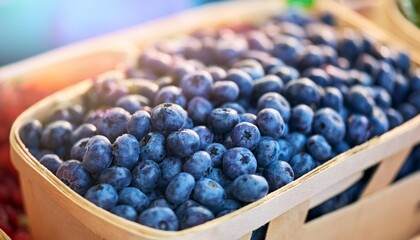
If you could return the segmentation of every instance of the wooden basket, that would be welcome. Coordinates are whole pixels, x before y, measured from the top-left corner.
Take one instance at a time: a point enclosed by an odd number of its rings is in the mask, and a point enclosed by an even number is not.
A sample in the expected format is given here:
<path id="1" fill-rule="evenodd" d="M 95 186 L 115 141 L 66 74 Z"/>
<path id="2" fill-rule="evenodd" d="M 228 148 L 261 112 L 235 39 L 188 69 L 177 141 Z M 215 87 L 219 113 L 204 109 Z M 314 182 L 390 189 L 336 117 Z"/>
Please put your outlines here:
<path id="1" fill-rule="evenodd" d="M 169 232 L 152 229 L 121 218 L 97 207 L 70 189 L 39 163 L 28 151 L 19 138 L 18 132 L 23 123 L 29 119 L 45 119 L 52 110 L 63 102 L 80 102 L 80 97 L 91 85 L 91 81 L 86 81 L 47 97 L 27 110 L 14 123 L 10 137 L 12 162 L 18 169 L 33 238 L 38 239 L 240 239 L 250 239 L 250 232 L 270 221 L 266 239 L 367 239 L 402 239 L 413 235 L 420 230 L 419 212 L 413 211 L 413 206 L 417 206 L 420 196 L 417 191 L 420 178 L 418 174 L 403 182 L 377 193 L 391 182 L 412 147 L 420 141 L 420 115 L 385 134 L 350 150 L 336 157 L 293 182 L 261 199 L 234 212 L 193 228 L 175 232 Z M 195 10 L 124 32 L 117 35 L 140 45 L 158 39 L 204 27 L 244 21 L 257 21 L 279 11 L 283 7 L 281 1 L 240 1 L 215 5 Z M 360 201 L 343 209 L 305 224 L 304 221 L 308 210 L 343 191 L 361 178 L 363 171 L 376 164 L 380 165 L 365 190 Z M 344 24 L 371 34 L 379 40 L 400 48 L 405 45 L 390 38 L 382 31 L 360 16 L 329 1 L 319 1 L 314 11 L 331 11 Z M 408 220 L 395 222 L 395 218 L 384 217 L 384 213 L 406 218 Z M 395 226 L 389 227 L 391 220 Z M 400 197 L 393 196 L 398 192 Z"/>
<path id="2" fill-rule="evenodd" d="M 0 240 L 10 240 L 10 238 L 1 228 L 0 231 Z"/>
<path id="3" fill-rule="evenodd" d="M 414 51 L 418 51 L 420 48 L 420 29 L 408 20 L 405 17 L 400 11 L 398 5 L 397 0 L 376 0 L 377 2 L 376 7 L 371 9 L 367 14 L 368 17 L 387 31 L 392 36 L 398 39 L 400 39 L 406 42 L 409 50 Z"/>

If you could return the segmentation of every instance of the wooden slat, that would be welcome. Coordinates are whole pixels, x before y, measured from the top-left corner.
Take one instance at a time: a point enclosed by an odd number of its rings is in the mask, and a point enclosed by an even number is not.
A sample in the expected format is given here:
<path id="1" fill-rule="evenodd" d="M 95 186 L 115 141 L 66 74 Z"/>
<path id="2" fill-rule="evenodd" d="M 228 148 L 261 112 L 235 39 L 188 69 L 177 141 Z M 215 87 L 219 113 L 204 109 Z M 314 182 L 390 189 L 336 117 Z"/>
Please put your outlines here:
<path id="1" fill-rule="evenodd" d="M 364 190 L 360 198 L 363 198 L 372 194 L 382 189 L 393 181 L 401 167 L 409 155 L 412 149 L 413 148 L 409 147 L 402 150 L 386 158 L 382 161 Z"/>

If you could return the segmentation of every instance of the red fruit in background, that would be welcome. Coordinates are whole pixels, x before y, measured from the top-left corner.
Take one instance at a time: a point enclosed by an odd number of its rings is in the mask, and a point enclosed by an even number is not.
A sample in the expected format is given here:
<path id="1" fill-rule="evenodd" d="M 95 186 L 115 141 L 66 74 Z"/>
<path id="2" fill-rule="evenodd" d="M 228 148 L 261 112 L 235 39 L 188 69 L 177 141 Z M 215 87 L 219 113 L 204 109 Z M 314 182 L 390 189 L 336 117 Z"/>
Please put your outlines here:
<path id="1" fill-rule="evenodd" d="M 0 229 L 4 231 L 8 236 L 11 236 L 13 233 L 13 229 L 8 223 L 0 221 Z"/>
<path id="2" fill-rule="evenodd" d="M 0 168 L 4 168 L 8 170 L 8 172 L 12 173 L 15 178 L 16 176 L 16 179 L 18 175 L 16 170 L 12 164 L 11 160 L 10 159 L 10 145 L 7 141 L 6 143 L 0 144 Z"/>
<path id="3" fill-rule="evenodd" d="M 17 231 L 17 232 L 13 234 L 11 238 L 14 240 L 30 240 L 31 238 L 29 234 L 27 232 L 23 231 Z"/>
<path id="4" fill-rule="evenodd" d="M 5 204 L 7 205 L 4 205 L 4 208 L 8 218 L 10 225 L 14 227 L 15 228 L 19 226 L 20 226 L 20 215 L 22 215 L 22 212 L 19 210 L 15 208 L 9 204 Z"/>
<path id="5" fill-rule="evenodd" d="M 0 183 L 0 202 L 4 203 L 7 202 L 8 202 L 11 197 L 10 193 L 6 184 L 1 182 Z"/>

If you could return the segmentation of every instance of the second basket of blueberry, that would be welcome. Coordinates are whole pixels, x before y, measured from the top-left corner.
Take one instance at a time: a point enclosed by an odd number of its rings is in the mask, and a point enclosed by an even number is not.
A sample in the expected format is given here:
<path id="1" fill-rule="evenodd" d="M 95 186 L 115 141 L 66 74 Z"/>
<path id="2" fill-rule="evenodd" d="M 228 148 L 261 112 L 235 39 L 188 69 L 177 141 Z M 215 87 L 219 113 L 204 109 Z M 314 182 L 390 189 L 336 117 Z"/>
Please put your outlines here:
<path id="1" fill-rule="evenodd" d="M 339 21 L 330 11 L 310 13 L 287 9 L 262 21 L 193 32 L 188 34 L 159 41 L 144 48 L 138 58 L 137 65 L 103 74 L 74 88 L 84 90 L 71 97 L 54 95 L 55 103 L 41 102 L 42 110 L 51 109 L 49 113 L 26 113 L 19 124 L 14 128 L 23 146 L 20 154 L 27 154 L 28 161 L 36 161 L 35 167 L 48 171 L 47 176 L 58 180 L 76 195 L 117 216 L 138 225 L 142 231 L 149 228 L 173 232 L 189 229 L 204 224 L 224 224 L 215 220 L 224 216 L 236 216 L 237 212 L 262 205 L 283 187 L 294 184 L 339 155 L 415 118 L 414 131 L 418 130 L 420 105 L 420 71 L 407 53 L 402 50 L 391 47 L 356 29 L 341 27 Z M 356 186 L 346 203 L 353 201 L 361 190 Z M 418 146 L 414 151 L 413 161 L 419 157 Z M 419 163 L 414 162 L 412 168 L 420 168 Z M 412 145 L 419 141 L 417 136 Z"/>

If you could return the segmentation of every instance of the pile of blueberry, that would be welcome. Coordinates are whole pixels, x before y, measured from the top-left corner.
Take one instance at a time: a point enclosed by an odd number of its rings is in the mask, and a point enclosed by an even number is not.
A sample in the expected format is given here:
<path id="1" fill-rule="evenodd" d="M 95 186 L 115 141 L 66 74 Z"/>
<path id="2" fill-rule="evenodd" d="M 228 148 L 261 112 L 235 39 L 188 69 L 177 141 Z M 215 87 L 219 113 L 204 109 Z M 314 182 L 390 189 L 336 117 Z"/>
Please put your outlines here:
<path id="1" fill-rule="evenodd" d="M 420 110 L 420 69 L 411 69 L 411 61 L 406 53 L 393 49 L 354 30 L 337 28 L 335 19 L 327 12 L 315 17 L 292 9 L 257 24 L 198 31 L 188 35 L 162 41 L 145 49 L 139 57 L 137 66 L 101 75 L 93 81 L 91 89 L 84 95 L 82 104 L 62 106 L 41 123 L 37 120 L 28 121 L 20 130 L 20 137 L 28 149 L 41 163 L 73 190 L 98 206 L 124 218 L 158 229 L 173 231 L 189 228 L 227 214 L 259 199 L 300 177 L 337 155 L 391 129 L 416 116 Z"/>

